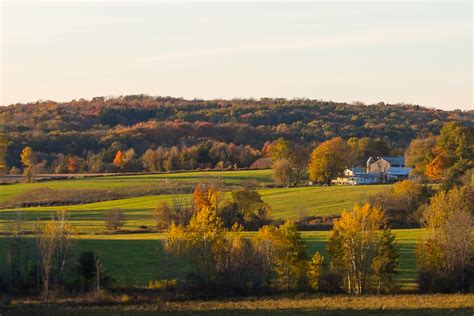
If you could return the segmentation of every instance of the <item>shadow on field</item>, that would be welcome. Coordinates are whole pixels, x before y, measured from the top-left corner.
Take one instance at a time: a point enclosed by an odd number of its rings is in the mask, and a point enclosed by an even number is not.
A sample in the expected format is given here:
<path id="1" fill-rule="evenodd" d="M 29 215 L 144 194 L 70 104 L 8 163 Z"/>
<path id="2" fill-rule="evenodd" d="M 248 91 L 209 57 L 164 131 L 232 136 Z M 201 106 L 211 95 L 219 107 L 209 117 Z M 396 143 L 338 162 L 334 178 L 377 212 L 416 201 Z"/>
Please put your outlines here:
<path id="1" fill-rule="evenodd" d="M 72 316 L 95 315 L 99 316 L 120 315 L 140 316 L 151 315 L 209 315 L 213 316 L 228 315 L 309 315 L 332 316 L 353 315 L 357 316 L 368 315 L 414 315 L 431 315 L 473 315 L 474 310 L 460 309 L 420 309 L 378 310 L 354 310 L 350 309 L 332 310 L 327 311 L 323 310 L 311 310 L 297 309 L 279 310 L 257 309 L 253 310 L 235 309 L 199 310 L 200 311 L 190 310 L 171 311 L 149 310 L 140 310 L 141 306 L 136 306 L 133 310 L 120 308 L 60 308 L 53 307 L 47 308 L 41 307 L 25 307 L 0 310 L 0 315 L 5 316 L 18 316 L 22 315 L 39 316 L 60 316 L 65 315 Z"/>

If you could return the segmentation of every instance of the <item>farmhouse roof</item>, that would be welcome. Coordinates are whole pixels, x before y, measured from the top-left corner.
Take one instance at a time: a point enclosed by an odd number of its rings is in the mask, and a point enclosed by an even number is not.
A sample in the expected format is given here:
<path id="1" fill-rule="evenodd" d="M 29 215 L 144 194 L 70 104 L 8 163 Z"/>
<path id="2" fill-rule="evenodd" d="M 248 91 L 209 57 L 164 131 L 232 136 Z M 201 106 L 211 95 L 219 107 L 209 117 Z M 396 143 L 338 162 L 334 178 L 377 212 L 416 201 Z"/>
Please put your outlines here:
<path id="1" fill-rule="evenodd" d="M 366 173 L 365 168 L 357 167 L 353 167 L 348 169 L 350 170 L 355 174 L 364 174 Z"/>

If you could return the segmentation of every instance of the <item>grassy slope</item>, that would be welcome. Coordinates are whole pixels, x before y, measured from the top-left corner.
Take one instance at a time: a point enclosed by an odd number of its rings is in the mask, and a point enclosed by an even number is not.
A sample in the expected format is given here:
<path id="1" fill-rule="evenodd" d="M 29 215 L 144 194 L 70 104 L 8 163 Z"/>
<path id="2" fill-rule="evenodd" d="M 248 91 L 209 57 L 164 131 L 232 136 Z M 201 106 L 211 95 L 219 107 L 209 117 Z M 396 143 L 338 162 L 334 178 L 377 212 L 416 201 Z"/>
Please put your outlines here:
<path id="1" fill-rule="evenodd" d="M 109 235 L 87 235 L 79 237 L 76 244 L 76 252 L 94 249 L 101 257 L 105 268 L 121 285 L 146 285 L 149 281 L 154 279 L 175 277 L 177 273 L 175 267 L 181 264 L 187 267 L 186 263 L 176 261 L 171 259 L 167 268 L 166 261 L 161 242 L 165 234 L 151 234 Z M 401 258 L 399 279 L 405 288 L 413 287 L 416 278 L 414 248 L 417 240 L 423 239 L 424 229 L 411 229 L 409 230 L 394 230 L 398 241 Z M 326 252 L 328 232 L 314 231 L 316 232 L 301 232 L 307 244 L 307 254 L 311 255 L 318 251 L 324 256 L 328 256 Z M 4 249 L 6 238 L 0 238 L 0 252 Z M 244 236 L 250 237 L 255 234 L 247 231 Z"/>
<path id="2" fill-rule="evenodd" d="M 227 184 L 238 184 L 246 181 L 250 179 L 255 179 L 260 183 L 271 183 L 271 170 L 246 170 L 244 171 L 220 171 L 198 172 L 187 172 L 144 175 L 130 175 L 118 176 L 94 177 L 79 179 L 49 181 L 33 183 L 24 183 L 0 186 L 0 203 L 4 202 L 16 195 L 17 195 L 32 189 L 42 188 L 61 189 L 109 189 L 132 186 L 138 186 L 146 184 L 153 185 L 162 185 L 166 179 L 179 181 L 194 182 L 207 178 L 220 177 L 224 178 Z"/>
<path id="3" fill-rule="evenodd" d="M 352 207 L 354 203 L 372 194 L 387 189 L 388 185 L 374 185 L 372 186 L 353 186 L 311 187 L 272 189 L 264 189 L 260 190 L 264 200 L 270 205 L 273 211 L 271 215 L 275 218 L 290 219 L 298 219 L 301 213 L 308 215 L 326 215 L 339 214 L 342 210 Z M 165 201 L 171 202 L 171 195 L 137 197 L 86 204 L 66 206 L 70 213 L 70 218 L 72 222 L 80 231 L 95 232 L 103 230 L 103 221 L 106 211 L 114 209 L 120 209 L 124 211 L 127 221 L 125 229 L 137 229 L 140 225 L 153 226 L 153 219 L 151 213 L 158 203 Z M 22 209 L 26 219 L 32 221 L 40 220 L 41 221 L 50 219 L 52 211 L 57 210 L 59 207 L 36 207 Z M 6 220 L 14 218 L 16 214 L 11 210 L 0 210 L 0 224 Z M 178 197 L 190 200 L 190 195 L 178 195 Z M 133 180 L 127 178 L 126 184 L 133 185 Z"/>

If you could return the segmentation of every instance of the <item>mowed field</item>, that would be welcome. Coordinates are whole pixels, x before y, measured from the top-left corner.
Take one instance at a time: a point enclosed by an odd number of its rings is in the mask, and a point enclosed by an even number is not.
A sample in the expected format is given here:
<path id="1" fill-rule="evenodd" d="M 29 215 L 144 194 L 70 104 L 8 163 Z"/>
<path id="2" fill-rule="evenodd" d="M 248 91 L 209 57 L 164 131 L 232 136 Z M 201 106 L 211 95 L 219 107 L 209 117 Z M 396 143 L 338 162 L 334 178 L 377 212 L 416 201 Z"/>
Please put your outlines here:
<path id="1" fill-rule="evenodd" d="M 56 190 L 79 190 L 83 189 L 92 190 L 123 190 L 132 192 L 136 187 L 166 187 L 167 183 L 173 181 L 174 185 L 191 185 L 210 179 L 221 179 L 230 188 L 251 181 L 263 186 L 271 183 L 271 170 L 256 170 L 252 171 L 193 172 L 146 175 L 113 176 L 65 180 L 47 181 L 38 183 L 5 185 L 0 187 L 0 202 L 5 202 L 19 195 L 34 189 L 45 188 Z M 364 200 L 371 195 L 388 189 L 390 185 L 372 185 L 370 186 L 320 186 L 289 188 L 266 188 L 258 189 L 262 196 L 264 201 L 268 203 L 272 209 L 272 217 L 276 219 L 299 219 L 301 215 L 320 215 L 324 216 L 338 214 L 344 210 L 352 207 L 356 202 Z M 108 211 L 119 209 L 124 212 L 126 219 L 125 229 L 136 230 L 141 226 L 154 227 L 152 211 L 160 202 L 170 202 L 174 197 L 187 202 L 191 200 L 191 194 L 161 194 L 140 196 L 90 203 L 64 206 L 69 212 L 69 217 L 74 226 L 81 232 L 90 233 L 104 231 L 104 219 Z M 25 229 L 33 229 L 36 222 L 49 220 L 54 212 L 61 207 L 53 206 L 51 207 L 35 207 L 6 209 L 0 210 L 0 230 L 6 230 L 5 224 L 10 220 L 19 216 L 17 210 L 21 210 L 22 218 L 27 221 Z"/>
<path id="2" fill-rule="evenodd" d="M 163 249 L 163 241 L 166 235 L 162 233 L 147 234 L 99 235 L 89 235 L 77 236 L 74 241 L 74 250 L 76 254 L 82 251 L 92 250 L 98 253 L 107 272 L 122 286 L 146 286 L 150 280 L 169 278 L 183 277 L 189 265 L 187 262 L 177 261 L 173 258 L 166 255 Z M 426 232 L 422 229 L 407 229 L 405 230 L 395 230 L 400 256 L 400 266 L 398 280 L 403 289 L 408 290 L 415 288 L 416 276 L 416 268 L 414 252 L 416 242 L 424 238 Z M 302 232 L 307 248 L 307 255 L 311 256 L 318 250 L 323 256 L 327 256 L 327 248 L 328 232 L 320 231 Z M 0 257 L 4 250 L 9 238 L 0 238 Z M 32 238 L 25 237 L 25 246 L 34 242 Z M 253 232 L 244 232 L 244 237 L 251 238 L 255 233 Z"/>

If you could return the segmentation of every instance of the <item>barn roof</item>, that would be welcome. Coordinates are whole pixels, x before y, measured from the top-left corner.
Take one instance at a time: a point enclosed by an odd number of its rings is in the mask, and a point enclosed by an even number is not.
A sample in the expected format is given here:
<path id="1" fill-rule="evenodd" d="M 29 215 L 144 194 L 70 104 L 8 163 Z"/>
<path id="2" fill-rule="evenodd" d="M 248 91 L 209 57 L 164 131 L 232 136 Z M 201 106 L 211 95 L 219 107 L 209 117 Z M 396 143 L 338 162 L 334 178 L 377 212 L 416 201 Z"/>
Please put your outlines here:
<path id="1" fill-rule="evenodd" d="M 411 168 L 401 167 L 390 167 L 387 172 L 388 174 L 395 175 L 408 175 L 411 170 Z"/>
<path id="2" fill-rule="evenodd" d="M 403 166 L 404 164 L 404 157 L 381 157 L 392 165 Z"/>

